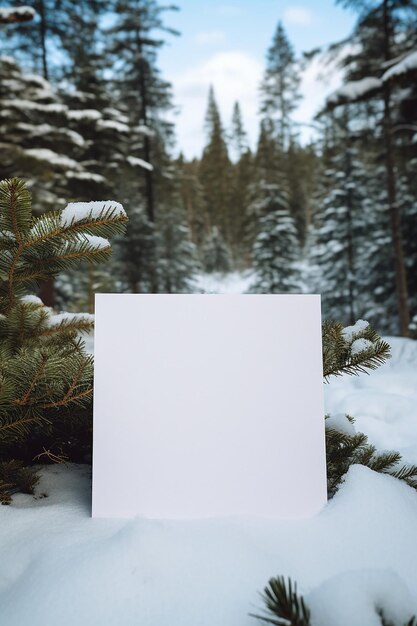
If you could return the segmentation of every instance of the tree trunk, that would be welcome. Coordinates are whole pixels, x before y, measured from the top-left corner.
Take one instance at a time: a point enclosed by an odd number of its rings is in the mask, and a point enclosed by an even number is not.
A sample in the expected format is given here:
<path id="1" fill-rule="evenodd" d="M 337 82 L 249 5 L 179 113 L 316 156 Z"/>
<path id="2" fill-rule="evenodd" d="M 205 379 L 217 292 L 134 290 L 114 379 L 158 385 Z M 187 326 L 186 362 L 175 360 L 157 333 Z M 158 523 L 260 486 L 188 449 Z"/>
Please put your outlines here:
<path id="1" fill-rule="evenodd" d="M 49 80 L 48 73 L 47 55 L 46 48 L 46 34 L 47 36 L 46 17 L 44 0 L 40 0 L 39 4 L 40 24 L 41 46 L 42 59 L 43 77 L 47 80 Z"/>
<path id="2" fill-rule="evenodd" d="M 148 125 L 148 92 L 145 73 L 146 60 L 144 58 L 143 46 L 139 29 L 137 35 L 138 56 L 139 78 L 139 91 L 141 107 L 140 115 L 142 123 L 146 126 Z M 155 209 L 154 190 L 153 171 L 143 168 L 145 180 L 146 207 L 148 220 L 153 224 L 155 223 Z M 149 137 L 146 133 L 144 136 L 143 157 L 146 162 L 151 163 L 152 158 L 151 151 L 151 145 Z M 154 264 L 151 269 L 151 293 L 158 293 L 158 284 L 156 268 Z M 156 253 L 154 256 L 156 262 Z"/>
<path id="3" fill-rule="evenodd" d="M 384 132 L 386 167 L 387 177 L 387 189 L 392 242 L 393 246 L 397 296 L 398 302 L 399 324 L 399 328 L 401 336 L 408 336 L 410 319 L 408 290 L 404 256 L 402 239 L 401 224 L 401 216 L 396 196 L 396 177 L 394 152 L 393 148 L 390 98 L 390 87 L 387 85 L 384 90 Z"/>
<path id="4" fill-rule="evenodd" d="M 402 240 L 401 217 L 400 210 L 397 203 L 396 184 L 396 174 L 394 148 L 392 130 L 391 101 L 391 87 L 387 82 L 384 87 L 383 97 L 384 101 L 384 114 L 383 123 L 385 150 L 385 158 L 387 177 L 387 191 L 394 259 L 399 320 L 399 328 L 401 336 L 408 336 L 410 319 L 408 290 Z M 384 40 L 385 48 L 384 53 L 386 62 L 391 58 L 391 27 L 388 0 L 384 0 L 383 6 L 384 18 Z"/>

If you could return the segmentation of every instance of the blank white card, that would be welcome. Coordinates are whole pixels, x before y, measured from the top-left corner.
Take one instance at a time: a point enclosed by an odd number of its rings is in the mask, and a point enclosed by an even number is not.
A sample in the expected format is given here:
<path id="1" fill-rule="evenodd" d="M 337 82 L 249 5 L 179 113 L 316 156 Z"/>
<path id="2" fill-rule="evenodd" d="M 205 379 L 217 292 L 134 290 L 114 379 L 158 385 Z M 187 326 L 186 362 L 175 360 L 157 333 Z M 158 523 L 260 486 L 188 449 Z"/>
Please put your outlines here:
<path id="1" fill-rule="evenodd" d="M 96 299 L 93 479 L 93 517 L 143 517 L 165 519 L 191 519 L 224 516 L 253 516 L 273 518 L 302 518 L 315 514 L 326 501 L 326 481 L 320 302 L 319 296 L 303 295 L 174 295 L 98 294 Z"/>

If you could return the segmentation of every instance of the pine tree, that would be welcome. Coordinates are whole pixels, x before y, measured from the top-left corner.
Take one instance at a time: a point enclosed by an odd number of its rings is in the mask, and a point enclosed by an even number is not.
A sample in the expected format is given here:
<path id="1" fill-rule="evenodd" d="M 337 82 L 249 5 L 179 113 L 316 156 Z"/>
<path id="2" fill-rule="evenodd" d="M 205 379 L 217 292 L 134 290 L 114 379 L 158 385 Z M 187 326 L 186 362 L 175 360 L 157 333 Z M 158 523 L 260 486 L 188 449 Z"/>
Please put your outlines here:
<path id="1" fill-rule="evenodd" d="M 237 100 L 234 104 L 231 123 L 231 128 L 229 134 L 229 144 L 235 161 L 237 162 L 242 158 L 243 154 L 247 152 L 249 147 L 248 144 L 247 134 L 244 128 L 241 110 L 239 102 Z"/>
<path id="2" fill-rule="evenodd" d="M 157 270 L 157 237 L 154 224 L 149 221 L 144 207 L 139 205 L 138 207 L 129 213 L 129 226 L 124 237 L 122 242 L 116 248 L 116 255 L 121 264 L 118 268 L 121 282 L 125 289 L 133 293 L 149 293 L 153 291 L 155 280 L 155 274 Z"/>
<path id="3" fill-rule="evenodd" d="M 27 0 L 26 4 L 34 11 L 34 17 L 32 21 L 14 24 L 6 30 L 6 42 L 3 48 L 8 52 L 13 51 L 24 64 L 28 63 L 32 70 L 41 75 L 48 81 L 51 77 L 51 48 L 59 46 L 59 40 L 57 36 L 58 26 L 60 19 L 60 3 L 56 0 Z M 9 0 L 10 6 L 18 9 L 22 3 L 18 0 Z"/>
<path id="4" fill-rule="evenodd" d="M 199 163 L 195 158 L 191 162 L 187 162 L 182 153 L 175 164 L 178 175 L 178 191 L 186 218 L 192 241 L 199 248 L 202 246 L 205 235 L 205 209 L 204 192 L 202 184 L 199 178 Z"/>
<path id="5" fill-rule="evenodd" d="M 32 215 L 30 195 L 24 183 L 17 178 L 0 182 L 0 246 L 1 250 L 0 285 L 0 448 L 3 460 L 20 458 L 27 461 L 52 446 L 50 455 L 68 449 L 72 421 L 87 414 L 87 419 L 80 426 L 84 432 L 91 428 L 92 374 L 92 357 L 85 352 L 83 341 L 78 338 L 79 333 L 92 329 L 92 317 L 86 314 L 55 314 L 37 297 L 29 294 L 35 285 L 84 259 L 92 263 L 104 262 L 111 253 L 110 243 L 105 237 L 122 231 L 127 218 L 121 205 L 111 202 L 89 203 L 71 203 L 63 210 L 45 213 L 38 218 Z M 16 464 L 16 480 L 10 474 L 8 483 L 3 477 L 15 467 L 5 464 L 0 469 L 0 483 L 1 497 L 4 502 L 23 477 L 21 466 Z"/>
<path id="6" fill-rule="evenodd" d="M 77 180 L 85 171 L 80 161 L 85 147 L 85 139 L 78 133 L 66 127 L 70 112 L 51 85 L 44 79 L 35 75 L 23 73 L 15 61 L 7 56 L 0 59 L 0 123 L 1 127 L 0 148 L 3 157 L 0 162 L 0 178 L 16 175 L 30 180 L 35 212 L 63 207 L 66 198 L 77 198 Z"/>
<path id="7" fill-rule="evenodd" d="M 352 324 L 357 317 L 365 315 L 365 307 L 370 305 L 372 298 L 368 282 L 369 278 L 368 272 L 365 274 L 360 270 L 371 262 L 368 251 L 370 246 L 369 236 L 375 211 L 375 197 L 371 196 L 368 181 L 368 168 L 361 158 L 350 137 L 349 121 L 345 112 L 340 114 L 339 118 L 333 117 L 333 134 L 332 143 L 327 142 L 324 149 L 320 177 L 321 189 L 316 200 L 317 209 L 314 214 L 313 229 L 310 234 L 309 249 L 309 266 L 315 268 L 315 276 L 311 288 L 314 293 L 321 293 L 324 317 L 343 321 Z"/>
<path id="8" fill-rule="evenodd" d="M 231 241 L 231 227 L 232 229 L 230 210 L 231 178 L 231 162 L 229 158 L 225 135 L 218 107 L 215 99 L 214 90 L 210 86 L 205 124 L 207 139 L 207 143 L 204 149 L 200 164 L 199 178 L 203 187 L 207 213 L 206 224 L 206 232 L 210 232 L 213 226 L 217 227 L 229 246 Z"/>
<path id="9" fill-rule="evenodd" d="M 254 159 L 251 152 L 248 148 L 241 156 L 238 162 L 233 165 L 233 184 L 231 198 L 231 210 L 233 230 L 233 245 L 237 262 L 246 267 L 250 264 L 250 255 L 253 242 L 250 235 L 255 227 L 253 221 L 253 217 L 250 213 L 251 197 L 252 189 L 254 181 Z"/>
<path id="10" fill-rule="evenodd" d="M 410 315 L 409 310 L 409 296 L 404 255 L 403 236 L 398 194 L 396 141 L 393 134 L 396 104 L 394 91 L 390 80 L 386 79 L 386 71 L 414 45 L 416 40 L 416 31 L 411 19 L 416 17 L 416 6 L 412 0 L 381 0 L 369 3 L 362 0 L 346 0 L 341 3 L 345 6 L 352 7 L 359 11 L 359 18 L 352 38 L 357 51 L 347 58 L 347 80 L 352 82 L 338 93 L 338 97 L 329 102 L 329 106 L 335 107 L 347 101 L 376 99 L 379 103 L 380 113 L 377 126 L 384 156 L 386 174 L 385 179 L 387 198 L 387 212 L 389 216 L 398 307 L 399 330 L 402 335 L 407 335 Z M 358 81 L 362 81 L 361 88 L 357 89 Z"/>
<path id="11" fill-rule="evenodd" d="M 230 251 L 219 230 L 216 226 L 213 226 L 209 235 L 204 242 L 202 253 L 202 260 L 203 268 L 207 273 L 218 272 L 226 273 L 232 269 L 232 261 Z"/>
<path id="12" fill-rule="evenodd" d="M 176 10 L 175 6 L 161 6 L 154 0 L 114 0 L 115 22 L 106 31 L 106 50 L 112 60 L 113 79 L 112 83 L 115 95 L 123 105 L 122 110 L 128 119 L 129 131 L 126 162 L 133 166 L 128 176 L 121 179 L 122 183 L 117 192 L 131 217 L 127 241 L 135 247 L 134 236 L 140 233 L 142 222 L 141 208 L 144 200 L 147 219 L 153 231 L 158 217 L 158 207 L 163 205 L 172 191 L 169 152 L 173 139 L 173 125 L 165 117 L 172 107 L 171 85 L 161 77 L 157 64 L 157 54 L 164 42 L 160 33 L 179 34 L 164 25 L 163 15 L 166 10 Z M 148 257 L 146 264 L 151 283 L 150 290 L 155 293 L 159 290 L 156 262 L 157 251 L 151 249 L 152 243 L 156 246 L 156 238 L 152 236 L 147 238 Z M 128 253 L 129 263 L 134 262 L 132 255 Z M 133 223 L 138 218 L 138 224 Z"/>
<path id="13" fill-rule="evenodd" d="M 190 239 L 190 234 L 179 209 L 161 211 L 158 223 L 158 245 L 157 249 L 158 257 L 158 282 L 160 287 L 160 291 L 166 293 L 188 293 L 192 291 L 193 277 L 197 269 L 196 258 L 196 250 L 194 245 Z"/>
<path id="14" fill-rule="evenodd" d="M 297 106 L 300 99 L 299 88 L 300 81 L 299 72 L 294 52 L 281 23 L 279 22 L 270 47 L 267 54 L 267 65 L 261 86 L 261 116 L 269 121 L 273 137 L 282 151 L 289 146 L 292 133 L 292 124 L 291 115 Z"/>
<path id="15" fill-rule="evenodd" d="M 102 0 L 59 0 L 59 18 L 55 27 L 60 46 L 63 52 L 58 74 L 60 79 L 64 79 L 78 91 L 84 94 L 90 94 L 95 98 L 94 109 L 105 96 L 105 89 L 103 77 L 103 71 L 109 63 L 103 52 L 103 37 L 100 26 L 101 20 L 105 12 L 109 10 L 109 3 Z"/>
<path id="16" fill-rule="evenodd" d="M 113 58 L 113 67 L 117 76 L 115 87 L 124 104 L 127 114 L 130 119 L 131 133 L 130 155 L 153 165 L 154 169 L 144 167 L 141 172 L 144 183 L 147 216 L 150 223 L 155 220 L 155 153 L 172 140 L 172 125 L 163 119 L 163 114 L 172 109 L 170 84 L 162 79 L 156 64 L 157 54 L 164 41 L 153 33 L 160 32 L 177 34 L 174 30 L 166 27 L 163 22 L 162 15 L 167 8 L 177 9 L 173 6 L 167 7 L 159 6 L 155 0 L 116 0 L 114 6 L 117 22 L 106 30 L 108 54 Z"/>
<path id="17" fill-rule="evenodd" d="M 288 209 L 288 197 L 284 190 L 275 185 L 263 185 L 262 194 L 259 198 L 257 209 L 261 216 L 258 223 L 258 234 L 253 245 L 252 256 L 252 265 L 256 278 L 251 290 L 255 293 L 289 293 L 299 291 L 298 272 L 295 264 L 299 256 L 299 249 L 296 228 Z"/>

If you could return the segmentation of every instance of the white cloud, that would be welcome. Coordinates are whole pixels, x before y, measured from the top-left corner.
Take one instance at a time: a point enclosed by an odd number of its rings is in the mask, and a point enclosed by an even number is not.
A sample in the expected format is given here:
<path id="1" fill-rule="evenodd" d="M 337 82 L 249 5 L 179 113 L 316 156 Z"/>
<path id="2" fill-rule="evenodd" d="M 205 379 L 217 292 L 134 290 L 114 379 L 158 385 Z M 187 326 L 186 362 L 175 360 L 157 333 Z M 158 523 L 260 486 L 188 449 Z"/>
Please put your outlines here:
<path id="1" fill-rule="evenodd" d="M 258 90 L 263 70 L 262 64 L 245 52 L 239 51 L 218 52 L 199 64 L 187 69 L 173 78 L 176 103 L 180 106 L 181 112 L 176 121 L 178 144 L 188 157 L 199 155 L 205 140 L 203 131 L 209 85 L 213 85 L 224 125 L 227 126 L 230 122 L 234 102 L 238 100 L 241 106 L 245 125 L 252 143 L 256 140 L 258 128 Z"/>
<path id="2" fill-rule="evenodd" d="M 307 8 L 302 6 L 293 6 L 285 9 L 283 17 L 285 22 L 292 24 L 304 26 L 311 25 L 313 21 L 313 15 L 311 11 Z"/>
<path id="3" fill-rule="evenodd" d="M 203 46 L 212 45 L 216 45 L 223 44 L 226 40 L 226 34 L 222 31 L 216 30 L 214 31 L 200 32 L 196 34 L 194 39 L 196 44 Z"/>

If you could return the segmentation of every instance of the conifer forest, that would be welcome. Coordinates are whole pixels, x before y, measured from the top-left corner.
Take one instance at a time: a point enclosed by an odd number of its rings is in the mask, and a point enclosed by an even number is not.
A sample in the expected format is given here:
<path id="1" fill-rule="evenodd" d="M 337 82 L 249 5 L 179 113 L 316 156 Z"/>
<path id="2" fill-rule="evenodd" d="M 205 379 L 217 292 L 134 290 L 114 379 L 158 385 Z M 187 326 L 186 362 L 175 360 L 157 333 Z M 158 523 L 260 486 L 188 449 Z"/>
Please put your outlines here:
<path id="1" fill-rule="evenodd" d="M 204 124 L 205 144 L 199 158 L 187 159 L 176 142 L 173 89 L 161 73 L 157 57 L 165 43 L 175 47 L 179 34 L 169 26 L 174 9 L 152 0 L 102 2 L 98 0 L 33 0 L 25 17 L 15 0 L 4 11 L 0 28 L 0 179 L 17 176 L 25 180 L 32 195 L 35 214 L 63 208 L 67 202 L 115 198 L 124 205 L 130 221 L 125 235 L 115 241 L 111 264 L 99 270 L 88 265 L 66 271 L 53 282 L 42 284 L 43 300 L 62 309 L 93 312 L 94 293 L 104 291 L 143 293 L 183 293 L 195 291 L 194 278 L 200 272 L 253 271 L 250 291 L 257 293 L 321 293 L 324 316 L 349 324 L 362 317 L 378 325 L 379 331 L 406 336 L 413 333 L 417 308 L 416 272 L 417 258 L 416 238 L 417 34 L 417 9 L 414 1 L 396 0 L 376 2 L 346 0 L 339 3 L 356 14 L 356 25 L 346 40 L 334 42 L 324 53 L 335 58 L 344 80 L 341 87 L 324 100 L 311 124 L 315 130 L 309 141 L 301 141 L 301 128 L 293 114 L 302 99 L 300 88 L 301 73 L 324 51 L 319 49 L 296 54 L 282 22 L 278 21 L 271 41 L 266 45 L 264 74 L 259 89 L 259 130 L 256 144 L 250 147 L 240 105 L 236 100 L 231 121 L 222 119 L 213 87 L 208 90 Z"/>
<path id="2" fill-rule="evenodd" d="M 214 80 L 183 83 L 191 95 L 204 86 L 205 113 L 201 113 L 199 147 L 193 155 L 180 131 L 179 74 L 169 80 L 161 58 L 182 40 L 179 16 L 201 5 L 201 30 L 192 40 L 196 46 L 225 42 L 222 30 L 204 31 L 204 18 L 211 10 L 243 29 L 243 19 L 273 3 L 268 0 L 179 0 L 181 8 L 155 0 L 0 0 L 0 626 L 249 626 L 260 622 L 280 626 L 417 626 L 417 102 L 417 0 L 325 0 L 342 15 L 350 15 L 350 30 L 313 48 L 292 42 L 291 25 L 321 29 L 317 1 L 276 3 L 276 17 L 268 32 L 251 33 L 264 44 L 262 66 L 238 48 L 210 59 L 237 59 L 251 86 L 256 65 L 256 114 L 233 88 L 236 68 L 228 67 L 230 115 L 226 115 L 222 90 Z M 95 294 L 218 294 L 321 294 L 324 401 L 318 415 L 322 428 L 323 508 L 310 519 L 213 519 L 178 521 L 141 518 L 91 520 L 91 469 L 93 453 L 94 329 Z M 121 394 L 127 379 L 139 382 L 133 393 L 139 408 L 143 371 L 128 364 L 114 383 Z M 288 472 L 307 466 L 300 443 L 307 438 L 297 422 Z M 280 375 L 269 367 L 280 419 L 289 418 L 280 406 Z M 312 117 L 300 119 L 300 108 L 312 94 L 320 103 Z M 187 389 L 172 417 L 194 398 L 200 411 L 202 393 Z M 112 446 L 124 441 L 117 408 Z M 248 389 L 259 362 L 246 356 Z M 265 439 L 256 394 L 253 422 Z M 239 442 L 241 420 L 233 433 L 232 465 Z M 157 444 L 172 445 L 156 421 Z M 197 454 L 183 431 L 184 450 Z M 204 373 L 203 388 L 218 399 Z M 141 300 L 197 300 L 193 298 L 137 298 Z M 295 379 L 302 397 L 304 387 L 297 368 Z M 119 341 L 123 319 L 113 320 Z M 220 374 L 225 392 L 231 394 L 227 377 Z M 277 458 L 274 437 L 270 437 L 273 460 Z M 177 349 L 174 354 L 169 377 L 177 366 Z M 129 342 L 132 360 L 139 351 Z M 116 363 L 110 350 L 103 356 Z"/>

